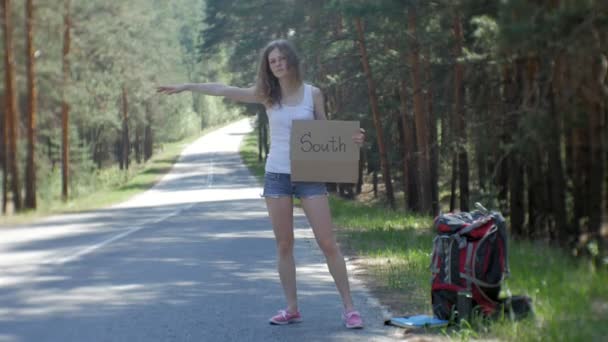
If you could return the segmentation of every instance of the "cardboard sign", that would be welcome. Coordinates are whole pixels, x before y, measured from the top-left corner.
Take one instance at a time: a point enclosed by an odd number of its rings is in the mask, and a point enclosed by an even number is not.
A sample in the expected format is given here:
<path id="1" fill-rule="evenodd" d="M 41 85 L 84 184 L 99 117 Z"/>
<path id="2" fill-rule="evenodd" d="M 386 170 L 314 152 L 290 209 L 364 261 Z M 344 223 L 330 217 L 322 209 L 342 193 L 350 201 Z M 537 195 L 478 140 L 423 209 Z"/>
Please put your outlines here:
<path id="1" fill-rule="evenodd" d="M 359 146 L 353 142 L 352 136 L 358 132 L 360 126 L 358 121 L 301 120 L 294 120 L 292 125 L 291 144 L 290 148 L 291 154 L 291 181 L 305 181 L 347 183 L 354 183 L 358 182 Z"/>

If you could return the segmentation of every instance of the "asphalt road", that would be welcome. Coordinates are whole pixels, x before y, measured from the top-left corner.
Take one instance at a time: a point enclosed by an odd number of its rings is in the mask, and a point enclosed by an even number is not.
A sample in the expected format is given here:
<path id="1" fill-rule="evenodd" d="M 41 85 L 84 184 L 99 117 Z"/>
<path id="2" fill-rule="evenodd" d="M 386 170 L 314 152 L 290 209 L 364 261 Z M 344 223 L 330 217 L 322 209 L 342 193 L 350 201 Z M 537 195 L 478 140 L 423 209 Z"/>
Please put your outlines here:
<path id="1" fill-rule="evenodd" d="M 275 265 L 275 243 L 264 203 L 260 197 L 261 186 L 243 165 L 237 151 L 243 136 L 252 129 L 247 119 L 205 135 L 185 149 L 178 163 L 155 187 L 119 205 L 84 213 L 51 217 L 32 224 L 16 227 L 0 227 L 0 341 L 243 341 L 391 341 L 396 331 L 383 326 L 383 313 L 356 278 L 352 283 L 354 301 L 367 323 L 364 330 L 346 330 L 340 321 L 341 301 L 305 217 L 299 209 L 295 212 L 297 280 L 303 323 L 286 326 L 270 326 L 267 319 L 285 305 Z"/>

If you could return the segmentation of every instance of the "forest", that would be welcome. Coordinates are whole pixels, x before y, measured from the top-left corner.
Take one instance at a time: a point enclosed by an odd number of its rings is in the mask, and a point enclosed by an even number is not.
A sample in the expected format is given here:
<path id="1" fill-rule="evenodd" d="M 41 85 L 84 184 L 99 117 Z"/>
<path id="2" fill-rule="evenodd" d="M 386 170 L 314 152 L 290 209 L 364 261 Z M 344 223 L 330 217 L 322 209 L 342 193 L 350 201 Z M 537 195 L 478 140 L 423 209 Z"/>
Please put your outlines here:
<path id="1" fill-rule="evenodd" d="M 201 129 L 245 115 L 256 118 L 260 159 L 268 152 L 267 122 L 263 106 L 234 104 L 202 96 L 159 97 L 154 87 L 165 82 L 223 82 L 242 87 L 253 85 L 260 51 L 272 39 L 287 38 L 295 44 L 303 60 L 305 80 L 323 90 L 329 119 L 358 120 L 367 131 L 367 142 L 361 150 L 360 184 L 339 184 L 332 188 L 341 197 L 355 199 L 367 188 L 387 208 L 426 215 L 455 210 L 470 211 L 477 201 L 506 215 L 512 236 L 518 239 L 541 240 L 585 254 L 606 265 L 608 243 L 608 2 L 596 0 L 417 1 L 395 0 L 368 1 L 356 0 L 233 0 L 33 1 L 1 0 L 3 81 L 0 85 L 1 121 L 2 213 L 9 216 L 36 209 L 42 202 L 68 200 L 126 175 L 133 166 L 144 163 L 166 143 L 197 133 Z"/>

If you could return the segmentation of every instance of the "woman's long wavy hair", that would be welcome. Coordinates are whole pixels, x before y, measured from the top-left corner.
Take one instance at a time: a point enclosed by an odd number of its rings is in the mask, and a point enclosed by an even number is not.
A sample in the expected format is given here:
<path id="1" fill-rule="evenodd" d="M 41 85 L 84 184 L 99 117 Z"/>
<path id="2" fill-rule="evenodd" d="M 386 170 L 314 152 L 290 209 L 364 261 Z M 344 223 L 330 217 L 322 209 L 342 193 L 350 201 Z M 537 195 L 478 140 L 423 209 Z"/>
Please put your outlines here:
<path id="1" fill-rule="evenodd" d="M 288 70 L 292 71 L 297 82 L 301 82 L 300 60 L 292 44 L 288 40 L 279 39 L 271 42 L 263 49 L 261 54 L 256 83 L 256 94 L 266 106 L 270 107 L 281 104 L 282 96 L 279 82 L 270 69 L 268 58 L 269 54 L 276 48 L 286 57 Z"/>

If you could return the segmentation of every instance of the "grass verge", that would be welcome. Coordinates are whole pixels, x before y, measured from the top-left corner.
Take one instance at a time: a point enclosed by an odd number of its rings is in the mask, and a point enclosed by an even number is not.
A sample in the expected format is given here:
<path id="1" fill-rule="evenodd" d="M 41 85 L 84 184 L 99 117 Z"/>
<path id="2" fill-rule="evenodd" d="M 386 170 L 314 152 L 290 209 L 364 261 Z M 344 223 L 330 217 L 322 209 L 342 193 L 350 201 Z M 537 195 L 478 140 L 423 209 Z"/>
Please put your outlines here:
<path id="1" fill-rule="evenodd" d="M 541 244 L 529 242 L 513 241 L 510 246 L 511 277 L 506 283 L 512 294 L 525 294 L 532 298 L 536 314 L 534 318 L 516 322 L 504 321 L 482 326 L 474 325 L 469 327 L 439 331 L 450 339 L 465 340 L 481 338 L 494 338 L 512 341 L 600 341 L 608 334 L 608 271 L 595 269 L 588 261 L 573 258 L 564 251 Z M 418 216 L 391 210 L 381 206 L 349 201 L 331 195 L 330 203 L 335 224 L 338 228 L 338 237 L 347 254 L 352 254 L 365 282 L 382 303 L 390 308 L 395 315 L 431 313 L 430 300 L 430 272 L 428 268 L 432 244 L 431 218 Z M 255 175 L 261 180 L 263 173 L 263 163 L 258 161 L 256 136 L 251 134 L 245 139 L 241 149 L 242 158 Z"/>

